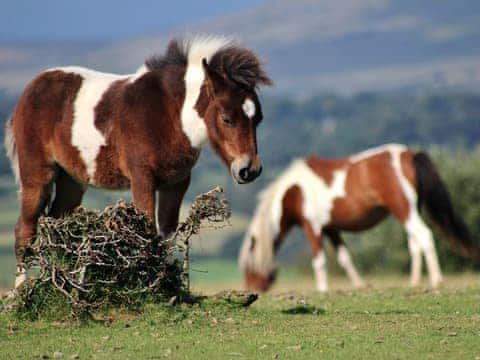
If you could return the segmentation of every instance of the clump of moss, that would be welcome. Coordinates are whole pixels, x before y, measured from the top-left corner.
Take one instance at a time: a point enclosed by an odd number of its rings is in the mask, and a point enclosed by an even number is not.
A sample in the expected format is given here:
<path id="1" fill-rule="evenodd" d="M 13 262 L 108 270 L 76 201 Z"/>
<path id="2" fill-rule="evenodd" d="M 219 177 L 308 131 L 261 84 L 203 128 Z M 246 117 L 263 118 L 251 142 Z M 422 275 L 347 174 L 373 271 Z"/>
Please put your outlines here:
<path id="1" fill-rule="evenodd" d="M 26 259 L 27 268 L 38 269 L 38 275 L 31 279 L 20 288 L 16 297 L 16 307 L 18 312 L 31 318 L 49 315 L 82 317 L 98 310 L 119 307 L 137 308 L 148 302 L 182 302 L 191 298 L 189 291 L 188 260 L 189 241 L 192 236 L 198 234 L 203 222 L 215 226 L 225 223 L 230 216 L 230 209 L 221 189 L 217 188 L 209 192 L 198 196 L 192 205 L 187 219 L 179 225 L 173 236 L 168 239 L 162 239 L 157 235 L 154 224 L 132 204 L 122 201 L 99 212 L 79 207 L 70 215 L 57 219 L 46 217 L 40 219 L 35 240 Z"/>

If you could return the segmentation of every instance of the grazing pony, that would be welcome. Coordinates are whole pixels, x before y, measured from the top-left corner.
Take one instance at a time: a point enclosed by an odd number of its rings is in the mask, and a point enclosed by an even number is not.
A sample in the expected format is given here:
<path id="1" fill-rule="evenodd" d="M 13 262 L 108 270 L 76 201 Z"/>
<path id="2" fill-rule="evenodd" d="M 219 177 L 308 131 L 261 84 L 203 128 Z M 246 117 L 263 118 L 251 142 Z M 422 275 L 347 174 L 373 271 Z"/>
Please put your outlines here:
<path id="1" fill-rule="evenodd" d="M 191 171 L 199 156 L 200 150 L 207 139 L 229 168 L 232 176 L 239 184 L 253 181 L 261 173 L 261 164 L 257 152 L 256 127 L 262 119 L 262 111 L 256 92 L 257 86 L 271 84 L 257 56 L 228 38 L 218 37 L 194 37 L 183 41 L 171 40 L 164 55 L 150 57 L 136 73 L 128 75 L 115 75 L 78 67 L 52 68 L 41 73 L 28 84 L 7 124 L 5 144 L 20 188 L 21 213 L 15 229 L 17 270 L 16 288 L 26 279 L 23 261 L 24 252 L 35 233 L 39 216 L 47 207 L 49 216 L 59 217 L 69 212 L 80 204 L 87 186 L 116 190 L 131 189 L 134 204 L 155 222 L 159 234 L 166 236 L 176 228 L 181 201 L 189 185 Z"/>
<path id="2" fill-rule="evenodd" d="M 371 228 L 391 214 L 403 225 L 408 235 L 408 246 L 412 260 L 411 265 L 411 285 L 418 285 L 421 276 L 422 252 L 425 256 L 431 286 L 435 287 L 441 282 L 442 277 L 431 232 L 419 215 L 420 205 L 425 205 L 433 222 L 440 228 L 447 239 L 466 256 L 480 260 L 480 249 L 471 240 L 467 227 L 459 216 L 453 210 L 449 195 L 434 165 L 427 154 L 422 152 L 414 153 L 403 145 L 391 144 L 365 151 L 343 159 L 325 159 L 314 157 L 296 160 L 269 186 L 261 193 L 256 211 L 245 237 L 239 259 L 241 269 L 244 273 L 247 288 L 266 291 L 275 280 L 276 272 L 275 255 L 288 231 L 295 225 L 301 225 L 310 241 L 313 257 L 312 263 L 318 290 L 324 292 L 328 290 L 325 255 L 322 243 L 322 235 L 328 236 L 336 250 L 338 263 L 344 268 L 356 288 L 364 284 L 355 268 L 340 235 L 341 231 L 361 231 Z"/>

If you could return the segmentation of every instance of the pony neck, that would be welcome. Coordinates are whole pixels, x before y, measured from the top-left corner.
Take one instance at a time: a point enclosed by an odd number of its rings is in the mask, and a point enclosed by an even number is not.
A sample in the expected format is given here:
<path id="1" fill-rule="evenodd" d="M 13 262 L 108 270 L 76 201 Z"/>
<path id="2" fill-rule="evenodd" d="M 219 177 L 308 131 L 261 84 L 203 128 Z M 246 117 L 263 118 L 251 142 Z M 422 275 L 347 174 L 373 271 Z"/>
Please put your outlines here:
<path id="1" fill-rule="evenodd" d="M 185 71 L 184 81 L 185 85 L 185 95 L 183 105 L 181 111 L 181 120 L 182 130 L 189 140 L 192 147 L 200 149 L 207 142 L 208 136 L 207 127 L 203 117 L 208 99 L 202 99 L 206 97 L 206 95 L 202 90 L 202 86 L 204 82 L 204 71 L 201 65 L 196 63 L 188 65 Z"/>

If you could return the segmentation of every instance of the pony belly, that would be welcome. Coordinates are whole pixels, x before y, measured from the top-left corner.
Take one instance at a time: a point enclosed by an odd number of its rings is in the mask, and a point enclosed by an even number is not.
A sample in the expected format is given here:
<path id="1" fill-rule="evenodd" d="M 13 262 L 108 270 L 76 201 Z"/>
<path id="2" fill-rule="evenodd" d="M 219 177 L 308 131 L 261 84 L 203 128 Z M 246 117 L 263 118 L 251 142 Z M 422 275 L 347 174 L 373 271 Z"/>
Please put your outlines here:
<path id="1" fill-rule="evenodd" d="M 94 177 L 89 179 L 89 185 L 95 187 L 111 190 L 128 190 L 130 187 L 130 179 L 125 176 L 119 168 L 112 166 L 114 164 L 110 164 L 106 166 L 97 167 Z"/>
<path id="2" fill-rule="evenodd" d="M 341 212 L 336 208 L 337 212 L 334 211 L 329 227 L 332 227 L 341 230 L 345 230 L 354 232 L 361 231 L 369 229 L 377 224 L 383 220 L 388 216 L 389 212 L 385 208 L 381 207 L 375 207 L 368 211 L 348 214 L 347 215 L 345 211 Z"/>

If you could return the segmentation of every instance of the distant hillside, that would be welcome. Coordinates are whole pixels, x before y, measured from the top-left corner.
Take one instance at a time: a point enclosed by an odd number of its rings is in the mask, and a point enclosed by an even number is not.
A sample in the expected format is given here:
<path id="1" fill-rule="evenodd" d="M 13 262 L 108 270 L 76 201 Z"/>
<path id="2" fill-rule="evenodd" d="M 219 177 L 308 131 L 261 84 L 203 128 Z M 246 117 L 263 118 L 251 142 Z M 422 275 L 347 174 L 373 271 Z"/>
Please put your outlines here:
<path id="1" fill-rule="evenodd" d="M 0 88 L 5 88 L 11 92 L 18 91 L 34 73 L 42 68 L 62 64 L 81 64 L 110 71 L 126 72 L 132 71 L 142 63 L 145 56 L 155 50 L 162 51 L 166 42 L 172 35 L 196 32 L 231 34 L 239 37 L 243 42 L 256 49 L 266 58 L 268 66 L 276 83 L 275 92 L 303 95 L 322 90 L 350 93 L 367 90 L 383 90 L 439 88 L 479 90 L 480 83 L 480 2 L 463 0 L 438 1 L 434 0 L 415 1 L 411 0 L 347 0 L 343 1 L 327 0 L 317 1 L 309 0 L 289 1 L 271 1 L 266 5 L 233 15 L 213 19 L 203 23 L 189 24 L 162 34 L 131 39 L 112 44 L 11 44 L 0 46 Z"/>

